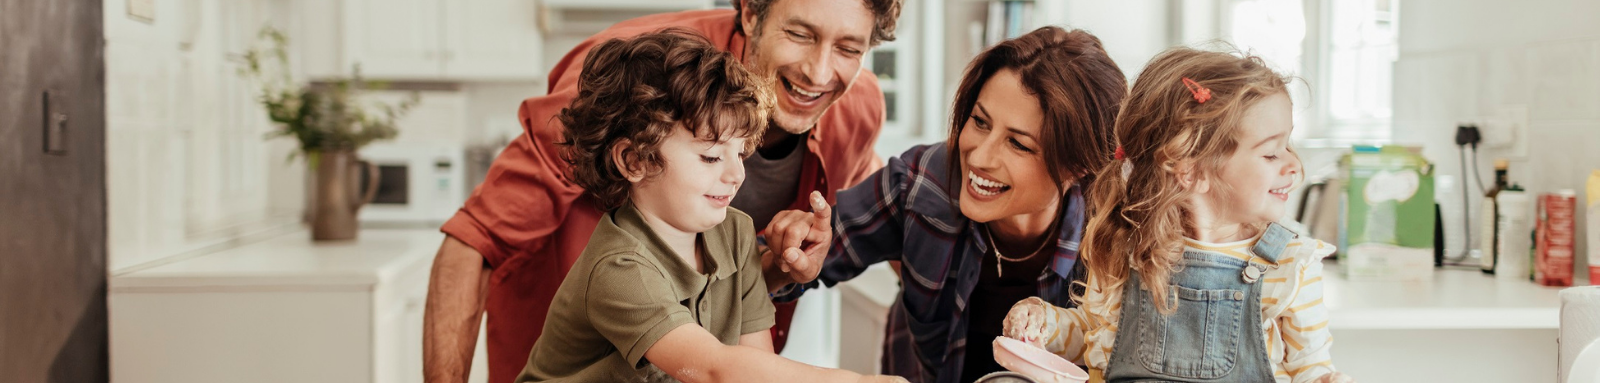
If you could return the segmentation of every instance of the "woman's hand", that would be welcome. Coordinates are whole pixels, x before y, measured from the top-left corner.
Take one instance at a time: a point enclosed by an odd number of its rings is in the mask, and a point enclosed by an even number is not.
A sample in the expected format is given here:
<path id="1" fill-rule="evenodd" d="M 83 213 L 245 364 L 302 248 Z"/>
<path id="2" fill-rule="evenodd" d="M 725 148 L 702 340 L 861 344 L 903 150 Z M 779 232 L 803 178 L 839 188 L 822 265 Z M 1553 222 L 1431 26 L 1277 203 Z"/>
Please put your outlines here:
<path id="1" fill-rule="evenodd" d="M 1045 333 L 1050 327 L 1046 320 L 1049 313 L 1049 304 L 1038 297 L 1029 297 L 1013 305 L 1003 322 L 1003 335 L 1012 338 L 1043 348 L 1045 339 Z"/>
<path id="2" fill-rule="evenodd" d="M 832 241 L 831 208 L 820 192 L 814 192 L 809 196 L 813 212 L 793 210 L 782 211 L 776 214 L 765 231 L 769 249 L 763 253 L 763 268 L 770 292 L 774 292 L 791 283 L 806 283 L 816 279 Z"/>

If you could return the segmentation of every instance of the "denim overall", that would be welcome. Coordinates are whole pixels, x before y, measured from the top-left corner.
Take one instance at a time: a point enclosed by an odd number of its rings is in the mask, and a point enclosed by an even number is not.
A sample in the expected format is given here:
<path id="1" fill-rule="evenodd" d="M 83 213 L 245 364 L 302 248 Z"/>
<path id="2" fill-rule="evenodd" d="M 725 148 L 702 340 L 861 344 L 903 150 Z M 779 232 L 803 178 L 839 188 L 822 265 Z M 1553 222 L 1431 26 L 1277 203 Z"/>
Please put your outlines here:
<path id="1" fill-rule="evenodd" d="M 1107 382 L 1179 381 L 1184 382 L 1274 382 L 1274 371 L 1265 346 L 1260 304 L 1261 273 L 1252 273 L 1256 278 L 1247 278 L 1245 268 L 1254 267 L 1261 271 L 1264 266 L 1225 255 L 1187 249 L 1183 254 L 1179 271 L 1172 275 L 1169 295 L 1178 298 L 1176 310 L 1166 317 L 1158 312 L 1147 291 L 1142 290 L 1138 272 L 1133 272 L 1124 284 L 1121 317 L 1112 353 L 1104 377 Z M 1271 224 L 1252 248 L 1255 255 L 1275 264 L 1289 241 L 1298 235 L 1276 224 Z"/>

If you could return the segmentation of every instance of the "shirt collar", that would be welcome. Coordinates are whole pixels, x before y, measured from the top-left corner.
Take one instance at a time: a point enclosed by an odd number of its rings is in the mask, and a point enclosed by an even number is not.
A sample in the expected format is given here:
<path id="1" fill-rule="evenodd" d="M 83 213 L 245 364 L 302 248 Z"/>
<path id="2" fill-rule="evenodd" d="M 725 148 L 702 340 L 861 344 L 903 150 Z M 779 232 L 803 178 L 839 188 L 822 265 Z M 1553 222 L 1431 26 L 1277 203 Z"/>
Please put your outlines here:
<path id="1" fill-rule="evenodd" d="M 613 212 L 613 220 L 620 229 L 634 235 L 649 254 L 668 275 L 673 282 L 675 295 L 680 300 L 696 296 L 706 287 L 708 275 L 712 281 L 730 278 L 736 268 L 723 224 L 700 234 L 700 242 L 705 248 L 704 253 L 709 254 L 705 261 L 709 274 L 702 274 L 676 254 L 655 231 L 646 224 L 641 214 L 632 203 L 626 203 Z"/>
<path id="2" fill-rule="evenodd" d="M 1057 244 L 1057 250 L 1051 264 L 1051 269 L 1062 278 L 1070 279 L 1073 266 L 1077 262 L 1079 249 L 1085 227 L 1085 203 L 1082 194 L 1082 186 L 1075 183 L 1068 192 L 1065 205 L 1060 218 L 1061 222 Z"/>
<path id="3" fill-rule="evenodd" d="M 1085 203 L 1082 194 L 1082 186 L 1074 184 L 1068 191 L 1063 201 L 1064 205 L 1059 218 L 1060 223 L 1057 236 L 1056 249 L 1049 267 L 1055 274 L 1065 279 L 1071 279 L 1071 272 L 1078 259 L 1078 254 L 1084 229 L 1085 218 Z M 980 251 L 987 252 L 991 245 L 982 234 L 982 229 L 977 227 L 979 223 L 968 220 L 968 231 L 975 236 L 974 240 L 978 243 Z"/>
<path id="4" fill-rule="evenodd" d="M 730 33 L 726 50 L 733 57 L 737 58 L 744 64 L 749 65 L 746 61 L 747 46 L 748 38 L 736 24 L 734 27 L 730 29 Z"/>
<path id="5" fill-rule="evenodd" d="M 1203 241 L 1185 236 L 1183 239 L 1187 248 L 1205 251 L 1230 251 L 1258 256 L 1272 262 L 1277 262 L 1289 243 L 1299 238 L 1299 234 L 1274 221 L 1250 238 L 1237 241 L 1221 243 Z"/>

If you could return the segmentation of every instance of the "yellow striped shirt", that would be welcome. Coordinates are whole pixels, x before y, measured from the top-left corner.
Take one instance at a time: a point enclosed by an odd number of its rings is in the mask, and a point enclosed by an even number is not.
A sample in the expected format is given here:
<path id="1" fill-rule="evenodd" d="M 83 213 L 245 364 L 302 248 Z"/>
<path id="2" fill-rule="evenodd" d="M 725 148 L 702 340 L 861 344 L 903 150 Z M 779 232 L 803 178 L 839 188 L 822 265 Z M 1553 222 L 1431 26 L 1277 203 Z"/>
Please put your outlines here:
<path id="1" fill-rule="evenodd" d="M 1262 276 L 1261 309 L 1261 328 L 1277 382 L 1286 383 L 1308 382 L 1335 371 L 1329 352 L 1332 342 L 1328 329 L 1328 312 L 1323 302 L 1322 259 L 1334 251 L 1334 247 L 1318 240 L 1302 237 L 1291 242 L 1276 264 L 1280 267 L 1270 269 Z M 1051 307 L 1053 315 L 1047 317 L 1045 336 L 1046 349 L 1093 370 L 1104 370 L 1110 358 L 1120 316 L 1121 291 L 1101 291 L 1090 284 L 1083 307 L 1068 309 Z M 1255 239 L 1229 243 L 1207 243 L 1186 239 L 1186 248 L 1222 254 L 1257 263 L 1270 264 L 1263 258 L 1253 256 L 1250 249 Z"/>

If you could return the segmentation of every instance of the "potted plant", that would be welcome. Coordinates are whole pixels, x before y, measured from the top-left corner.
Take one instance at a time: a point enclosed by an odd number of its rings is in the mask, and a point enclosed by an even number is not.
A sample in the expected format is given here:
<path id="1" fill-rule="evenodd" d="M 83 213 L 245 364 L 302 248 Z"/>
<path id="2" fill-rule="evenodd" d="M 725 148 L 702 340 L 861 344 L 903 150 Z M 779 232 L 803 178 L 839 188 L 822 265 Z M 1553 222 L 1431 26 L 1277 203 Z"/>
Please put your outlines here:
<path id="1" fill-rule="evenodd" d="M 378 182 L 378 172 L 371 164 L 359 159 L 357 153 L 361 147 L 376 141 L 393 139 L 397 134 L 395 121 L 419 101 L 416 92 L 398 104 L 364 103 L 359 100 L 364 91 L 384 88 L 383 83 L 361 79 L 359 66 L 353 69 L 352 75 L 315 83 L 298 83 L 291 78 L 287 53 L 287 37 L 280 31 L 267 26 L 259 34 L 260 44 L 243 55 L 241 75 L 260 85 L 259 101 L 278 128 L 268 133 L 267 138 L 292 137 L 298 141 L 298 147 L 289 160 L 303 154 L 309 171 L 315 173 L 310 204 L 313 240 L 342 240 L 356 238 L 358 225 L 356 214 L 359 208 L 373 198 Z M 366 191 L 360 187 L 362 168 L 366 169 Z"/>

